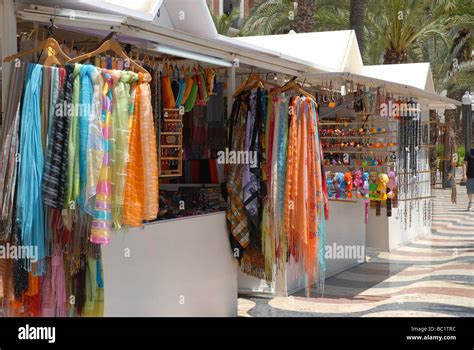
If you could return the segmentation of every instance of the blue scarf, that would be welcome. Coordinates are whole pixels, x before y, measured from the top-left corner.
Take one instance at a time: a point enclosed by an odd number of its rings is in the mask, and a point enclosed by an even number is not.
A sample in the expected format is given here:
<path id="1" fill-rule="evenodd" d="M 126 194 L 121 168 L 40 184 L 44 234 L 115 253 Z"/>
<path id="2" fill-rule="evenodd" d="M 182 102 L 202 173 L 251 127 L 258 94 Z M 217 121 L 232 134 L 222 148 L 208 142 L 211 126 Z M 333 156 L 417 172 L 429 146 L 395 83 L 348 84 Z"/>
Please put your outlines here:
<path id="1" fill-rule="evenodd" d="M 80 69 L 81 89 L 80 93 L 79 124 L 79 156 L 80 190 L 79 204 L 84 205 L 84 193 L 87 180 L 87 150 L 89 126 L 89 117 L 91 112 L 94 87 L 93 75 L 95 70 L 95 67 L 91 65 L 82 65 Z"/>
<path id="2" fill-rule="evenodd" d="M 43 202 L 41 189 L 44 161 L 43 157 L 42 138 L 40 103 L 42 84 L 42 65 L 30 64 L 28 67 L 21 119 L 20 142 L 20 157 L 18 191 L 17 204 L 17 217 L 21 231 L 21 244 L 32 249 L 37 249 L 37 255 L 30 251 L 27 257 L 25 269 L 31 272 L 31 260 L 35 258 L 39 261 L 45 257 L 45 228 Z M 42 264 L 38 264 L 37 275 L 42 275 L 44 271 Z"/>

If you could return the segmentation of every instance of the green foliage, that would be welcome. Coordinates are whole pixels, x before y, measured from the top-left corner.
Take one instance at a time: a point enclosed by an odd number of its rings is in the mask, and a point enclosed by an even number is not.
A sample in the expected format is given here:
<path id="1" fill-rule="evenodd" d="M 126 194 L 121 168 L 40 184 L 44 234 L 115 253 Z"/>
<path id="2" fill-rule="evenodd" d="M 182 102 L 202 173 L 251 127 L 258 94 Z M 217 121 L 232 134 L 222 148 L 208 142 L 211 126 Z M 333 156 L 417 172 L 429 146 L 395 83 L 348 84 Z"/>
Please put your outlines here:
<path id="1" fill-rule="evenodd" d="M 456 152 L 458 156 L 458 159 L 457 166 L 462 166 L 463 162 L 464 162 L 465 152 L 465 147 L 462 145 L 458 145 L 456 148 Z"/>
<path id="2" fill-rule="evenodd" d="M 364 24 L 364 33 L 365 47 L 363 58 L 365 64 L 397 63 L 406 62 L 430 62 L 436 90 L 440 92 L 444 90 L 452 91 L 474 87 L 474 67 L 471 55 L 473 49 L 474 7 L 471 0 L 366 0 Z M 265 35 L 286 33 L 295 27 L 296 14 L 295 1 L 283 0 L 261 0 L 253 6 L 238 35 Z M 350 0 L 317 0 L 315 8 L 315 31 L 341 30 L 349 28 Z"/>
<path id="3" fill-rule="evenodd" d="M 218 17 L 213 14 L 212 13 L 212 18 L 216 27 L 218 33 L 223 35 L 227 35 L 231 27 L 233 22 L 240 18 L 240 11 L 234 7 L 231 12 L 228 14 L 224 13 L 224 14 Z"/>
<path id="4" fill-rule="evenodd" d="M 437 158 L 439 158 L 443 157 L 444 153 L 444 145 L 439 143 L 436 146 L 436 154 Z"/>
<path id="5" fill-rule="evenodd" d="M 250 10 L 250 15 L 246 18 L 240 31 L 240 36 L 280 34 L 286 33 L 295 28 L 295 21 L 297 17 L 297 10 L 296 1 L 284 0 L 261 0 L 254 5 Z M 349 0 L 317 0 L 315 6 L 315 26 L 314 30 L 318 31 L 347 29 L 349 21 Z"/>

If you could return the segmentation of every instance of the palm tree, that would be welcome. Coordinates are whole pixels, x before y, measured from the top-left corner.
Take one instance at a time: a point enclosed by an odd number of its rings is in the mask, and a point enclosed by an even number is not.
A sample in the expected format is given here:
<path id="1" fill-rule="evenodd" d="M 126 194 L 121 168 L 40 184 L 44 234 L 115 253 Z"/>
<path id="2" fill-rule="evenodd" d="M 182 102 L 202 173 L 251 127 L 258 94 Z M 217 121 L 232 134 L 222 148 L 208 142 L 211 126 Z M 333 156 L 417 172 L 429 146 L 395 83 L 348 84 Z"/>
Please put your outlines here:
<path id="1" fill-rule="evenodd" d="M 297 33 L 304 33 L 313 32 L 315 27 L 315 0 L 297 0 L 297 15 L 295 19 L 295 29 Z"/>
<path id="2" fill-rule="evenodd" d="M 288 33 L 292 29 L 298 32 L 306 31 L 297 28 L 298 8 L 302 10 L 300 5 L 295 6 L 296 2 L 288 0 L 259 0 L 251 9 L 248 16 L 241 27 L 240 35 L 244 36 L 255 35 L 264 35 Z M 347 0 L 319 0 L 314 3 L 314 13 L 303 6 L 303 11 L 309 12 L 313 13 L 315 19 L 314 26 L 312 24 L 308 26 L 313 28 L 309 31 L 318 30 L 336 30 L 347 29 L 349 14 Z"/>
<path id="3" fill-rule="evenodd" d="M 240 11 L 234 7 L 230 13 L 225 13 L 218 17 L 211 13 L 212 18 L 216 27 L 218 33 L 223 35 L 227 35 L 232 25 L 240 16 Z"/>
<path id="4" fill-rule="evenodd" d="M 365 0 L 350 0 L 350 19 L 349 17 L 350 24 L 350 28 L 355 30 L 359 48 L 362 56 L 364 52 L 364 20 L 365 4 Z"/>
<path id="5" fill-rule="evenodd" d="M 457 14 L 457 0 L 446 0 L 430 1 L 424 0 L 420 1 L 408 0 L 392 0 L 387 2 L 387 10 L 384 12 L 386 17 L 381 20 L 385 22 L 384 30 L 387 44 L 384 53 L 384 63 L 388 64 L 393 63 L 406 63 L 409 59 L 409 50 L 419 42 L 426 40 L 440 40 L 442 45 L 449 46 L 449 28 L 466 23 L 472 22 L 473 18 L 469 15 Z"/>
<path id="6" fill-rule="evenodd" d="M 296 9 L 293 1 L 285 0 L 271 0 L 267 1 L 259 1 L 249 10 L 249 15 L 245 20 L 240 30 L 240 35 L 246 36 L 251 35 L 265 35 L 286 33 L 292 28 L 292 24 L 294 20 L 294 14 Z"/>

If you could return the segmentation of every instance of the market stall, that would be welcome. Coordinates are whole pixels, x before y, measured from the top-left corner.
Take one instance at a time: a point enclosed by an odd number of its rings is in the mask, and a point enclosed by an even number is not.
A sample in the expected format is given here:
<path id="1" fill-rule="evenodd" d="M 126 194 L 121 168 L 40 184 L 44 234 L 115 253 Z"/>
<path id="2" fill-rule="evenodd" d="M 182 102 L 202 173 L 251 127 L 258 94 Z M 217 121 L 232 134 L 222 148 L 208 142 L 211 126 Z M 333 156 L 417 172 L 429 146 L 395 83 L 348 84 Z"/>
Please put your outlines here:
<path id="1" fill-rule="evenodd" d="M 350 31 L 332 32 L 243 37 L 236 40 L 285 53 L 291 53 L 301 59 L 312 60 L 314 65 L 325 68 L 328 73 L 303 74 L 298 77 L 311 93 L 315 95 L 319 108 L 321 142 L 323 146 L 325 168 L 328 184 L 330 217 L 327 223 L 327 258 L 326 276 L 331 276 L 365 261 L 365 250 L 388 251 L 418 236 L 428 233 L 431 226 L 431 195 L 428 151 L 430 147 L 428 111 L 434 108 L 455 108 L 458 102 L 434 94 L 431 72 L 427 63 L 401 65 L 363 66 L 354 33 Z M 291 259 L 286 272 L 275 286 L 241 275 L 242 284 L 247 291 L 274 292 L 285 295 L 303 287 L 305 283 L 300 264 L 294 264 Z M 341 252 L 339 257 L 332 252 L 339 248 Z M 319 54 L 321 47 L 325 47 L 324 54 Z M 309 40 L 316 45 L 307 46 Z M 398 111 L 392 113 L 394 106 Z M 405 108 L 401 113 L 399 107 Z"/>
<path id="2" fill-rule="evenodd" d="M 12 1 L 3 1 L 3 23 L 19 34 L 20 55 L 2 66 L 2 101 L 7 101 L 5 134 L 1 140 L 32 139 L 32 144 L 5 143 L 11 160 L 19 152 L 20 163 L 4 161 L 1 170 L 18 176 L 18 194 L 36 193 L 18 206 L 11 191 L 16 185 L 14 176 L 3 184 L 8 210 L 2 212 L 2 238 L 4 242 L 42 244 L 38 263 L 28 256 L 21 264 L 9 262 L 0 266 L 7 315 L 53 316 L 129 316 L 236 316 L 237 291 L 286 295 L 304 288 L 309 296 L 314 285 L 323 292 L 325 278 L 364 262 L 365 246 L 384 246 L 376 240 L 402 241 L 410 238 L 394 231 L 392 222 L 414 225 L 417 219 L 426 227 L 429 193 L 425 186 L 413 186 L 400 169 L 425 173 L 422 143 L 425 112 L 419 109 L 409 123 L 419 126 L 406 140 L 409 151 L 400 147 L 399 123 L 389 118 L 380 120 L 380 103 L 365 103 L 381 96 L 416 98 L 424 103 L 453 103 L 445 99 L 439 102 L 432 93 L 362 76 L 327 75 L 331 72 L 364 71 L 353 31 L 306 34 L 323 46 L 329 36 L 338 38 L 326 56 L 300 50 L 292 52 L 280 51 L 278 41 L 290 49 L 303 35 L 264 38 L 271 47 L 253 38 L 236 39 L 218 36 L 204 1 L 159 1 L 140 15 L 125 16 L 119 5 L 108 10 L 87 0 L 71 4 L 72 9 L 29 5 L 27 0 L 14 7 Z M 366 188 L 364 176 L 369 168 L 388 177 L 393 169 L 405 190 L 396 187 Z M 91 118 L 61 119 L 56 116 L 55 99 L 66 106 L 84 103 L 94 110 Z M 26 123 L 26 112 L 17 113 L 23 84 L 28 87 L 27 101 L 41 123 Z M 413 199 L 423 200 L 420 219 L 407 218 L 413 207 L 402 204 Z M 17 53 L 13 39 L 2 40 L 2 57 Z M 23 217 L 46 223 L 41 234 L 23 222 Z M 30 169 L 21 165 L 33 160 L 38 162 Z M 400 209 L 393 216 L 387 203 Z M 338 125 L 352 126 L 346 135 Z M 182 19 L 199 12 L 204 16 Z M 84 116 L 73 107 L 73 116 Z M 32 216 L 26 208 L 37 208 Z M 369 143 L 362 139 L 378 139 Z"/>
<path id="3" fill-rule="evenodd" d="M 20 60 L 3 66 L 14 71 L 26 68 L 29 59 L 43 63 L 46 71 L 57 72 L 55 67 L 46 69 L 48 60 L 59 66 L 81 62 L 91 63 L 91 72 L 103 72 L 103 78 L 94 78 L 92 86 L 98 95 L 104 83 L 110 89 L 113 83 L 106 75 L 120 69 L 120 76 L 143 79 L 141 92 L 149 90 L 151 94 L 142 97 L 154 111 L 154 122 L 149 118 L 141 128 L 141 137 L 135 140 L 130 133 L 128 156 L 112 155 L 113 165 L 125 167 L 127 175 L 124 195 L 128 200 L 115 202 L 116 191 L 112 193 L 114 209 L 111 222 L 103 222 L 109 220 L 106 208 L 89 206 L 88 197 L 82 198 L 82 189 L 88 185 L 79 179 L 72 192 L 67 189 L 66 206 L 60 214 L 61 195 L 43 199 L 46 206 L 58 209 L 47 212 L 59 225 L 52 227 L 67 241 L 46 241 L 44 257 L 46 271 L 50 268 L 48 248 L 65 244 L 76 250 L 63 256 L 59 266 L 71 263 L 69 254 L 76 254 L 75 266 L 63 266 L 72 274 L 65 279 L 72 289 L 52 299 L 57 305 L 48 311 L 15 304 L 6 313 L 36 315 L 46 314 L 61 315 L 138 315 L 147 308 L 147 315 L 196 315 L 231 316 L 236 314 L 236 272 L 233 252 L 229 245 L 222 204 L 218 198 L 222 172 L 216 164 L 215 153 L 222 146 L 215 144 L 227 139 L 219 134 L 226 111 L 223 101 L 235 93 L 235 72 L 257 67 L 259 74 L 278 73 L 297 74 L 303 71 L 319 71 L 266 50 L 257 50 L 217 37 L 215 42 L 175 30 L 194 31 L 188 24 L 181 28 L 177 18 L 180 14 L 175 5 L 165 2 L 166 26 L 114 15 L 22 4 L 3 13 L 4 18 L 18 15 L 20 35 Z M 155 182 L 146 177 L 143 190 L 134 183 L 128 184 L 128 178 L 140 179 L 141 174 L 129 166 L 141 161 L 144 172 L 150 172 L 159 178 L 159 198 Z M 112 95 L 103 95 L 112 102 L 111 118 L 115 145 L 129 137 L 121 133 L 126 124 L 116 124 L 115 114 L 115 90 Z M 25 287 L 30 288 L 31 282 L 50 281 L 50 276 L 26 268 L 31 277 L 23 276 L 23 287 L 15 286 L 17 295 L 23 295 Z M 91 241 L 97 245 L 88 244 L 88 224 L 82 220 L 89 211 L 93 214 Z M 82 100 L 82 74 L 80 80 L 67 80 Z M 72 150 L 64 146 L 58 152 L 66 157 L 61 166 L 70 164 Z M 55 145 L 54 138 L 48 139 L 49 131 L 43 129 L 46 150 Z M 108 198 L 107 179 L 95 195 Z M 17 51 L 2 40 L 2 56 Z M 151 152 L 139 151 L 133 142 L 147 143 Z M 132 209 L 142 203 L 147 210 L 136 216 Z M 27 303 L 39 296 L 38 291 L 28 291 Z M 70 245 L 68 240 L 74 236 L 86 238 Z M 187 97 L 194 96 L 190 105 L 184 101 L 180 91 Z M 188 78 L 198 88 L 185 89 Z M 77 153 L 80 170 L 82 160 L 93 161 Z M 80 232 L 70 236 L 64 234 L 64 229 Z M 154 263 L 158 261 L 167 271 L 157 269 Z M 75 126 L 81 130 L 84 126 L 81 118 Z M 124 281 L 132 281 L 131 288 L 124 288 Z M 75 302 L 65 305 L 68 294 Z M 25 45 L 35 46 L 33 51 L 24 50 Z M 189 261 L 196 262 L 194 270 L 189 268 Z M 54 115 L 49 115 L 52 125 L 56 125 Z M 78 150 L 82 147 L 81 138 L 77 138 Z M 32 183 L 32 189 L 41 187 L 38 183 Z M 54 169 L 53 178 L 62 174 Z M 1 82 L 6 86 L 12 83 L 5 79 Z M 136 279 L 148 271 L 147 278 Z M 122 173 L 118 170 L 114 185 Z M 213 35 L 210 29 L 202 36 Z M 161 97 L 162 109 L 156 105 Z M 134 110 L 143 105 L 134 103 Z M 50 76 L 45 76 L 44 82 L 49 82 Z M 183 259 L 180 248 L 187 254 Z M 38 37 L 33 44 L 27 41 Z M 202 30 L 202 23 L 194 22 Z M 122 225 L 129 228 L 118 231 Z M 202 139 L 204 129 L 208 134 Z M 212 254 L 205 253 L 211 247 Z M 63 222 L 68 217 L 73 221 Z M 8 290 L 8 299 L 13 297 Z"/>

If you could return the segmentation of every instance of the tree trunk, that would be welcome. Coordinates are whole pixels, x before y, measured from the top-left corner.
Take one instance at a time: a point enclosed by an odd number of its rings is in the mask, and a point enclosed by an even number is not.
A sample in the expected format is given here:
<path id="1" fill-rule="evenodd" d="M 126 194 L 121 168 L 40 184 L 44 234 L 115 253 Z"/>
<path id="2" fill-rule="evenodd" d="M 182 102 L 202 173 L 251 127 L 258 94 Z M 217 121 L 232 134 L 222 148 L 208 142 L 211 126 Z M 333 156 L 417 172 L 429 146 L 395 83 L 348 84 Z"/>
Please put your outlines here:
<path id="1" fill-rule="evenodd" d="M 438 142 L 438 134 L 439 130 L 437 121 L 438 121 L 437 115 L 434 109 L 429 111 L 430 131 L 430 143 L 435 146 Z M 437 155 L 436 148 L 429 148 L 429 159 L 431 175 L 431 187 L 434 188 L 436 184 L 437 175 L 438 171 L 437 164 Z"/>
<path id="2" fill-rule="evenodd" d="M 364 22 L 365 4 L 365 0 L 350 0 L 350 29 L 355 30 L 356 35 L 361 55 L 363 56 L 364 50 Z"/>
<path id="3" fill-rule="evenodd" d="M 315 0 L 297 0 L 297 13 L 295 19 L 295 31 L 298 33 L 306 33 L 314 31 L 315 23 L 314 12 L 315 14 Z"/>
<path id="4" fill-rule="evenodd" d="M 390 46 L 390 47 L 385 50 L 384 57 L 384 64 L 393 64 L 408 63 L 408 56 L 405 50 L 401 51 L 401 52 L 397 50 Z"/>
<path id="5" fill-rule="evenodd" d="M 442 188 L 451 188 L 451 183 L 449 179 L 449 175 L 452 170 L 451 167 L 452 151 L 454 147 L 454 140 L 453 138 L 454 134 L 453 130 L 454 114 L 453 110 L 445 110 L 445 120 L 446 130 L 444 136 L 444 148 L 443 161 L 442 184 Z"/>

